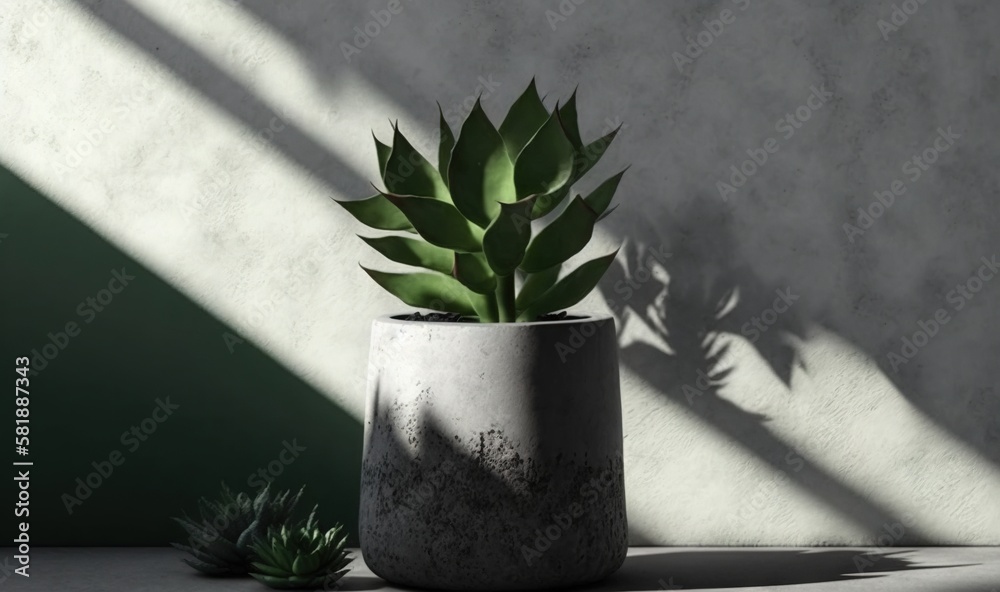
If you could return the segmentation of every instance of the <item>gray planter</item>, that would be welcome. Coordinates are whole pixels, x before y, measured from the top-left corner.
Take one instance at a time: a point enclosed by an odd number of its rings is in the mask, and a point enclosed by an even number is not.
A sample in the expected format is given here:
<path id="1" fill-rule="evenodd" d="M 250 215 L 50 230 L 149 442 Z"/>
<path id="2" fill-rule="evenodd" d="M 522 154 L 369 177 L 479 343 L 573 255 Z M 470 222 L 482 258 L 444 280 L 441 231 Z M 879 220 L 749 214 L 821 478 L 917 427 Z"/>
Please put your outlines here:
<path id="1" fill-rule="evenodd" d="M 370 354 L 360 508 L 360 541 L 363 558 L 374 573 L 393 583 L 426 588 L 474 590 L 536 589 L 581 584 L 600 580 L 619 568 L 628 550 L 622 450 L 622 431 L 616 331 L 610 316 L 546 322 L 493 324 L 416 322 L 383 317 L 374 321 Z"/>

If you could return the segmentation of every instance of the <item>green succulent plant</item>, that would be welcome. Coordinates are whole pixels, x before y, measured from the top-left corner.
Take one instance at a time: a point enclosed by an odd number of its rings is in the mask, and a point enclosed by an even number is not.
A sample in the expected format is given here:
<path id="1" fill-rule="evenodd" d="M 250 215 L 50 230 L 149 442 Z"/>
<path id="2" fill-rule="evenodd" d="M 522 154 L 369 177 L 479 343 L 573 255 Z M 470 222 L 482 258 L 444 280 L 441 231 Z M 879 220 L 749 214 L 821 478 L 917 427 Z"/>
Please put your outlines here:
<path id="1" fill-rule="evenodd" d="M 366 199 L 338 201 L 352 216 L 369 227 L 398 234 L 361 239 L 392 261 L 429 270 L 409 273 L 390 273 L 363 268 L 373 280 L 408 305 L 478 318 L 480 322 L 534 321 L 538 316 L 569 308 L 582 299 L 596 286 L 618 251 L 586 262 L 560 277 L 564 262 L 589 243 L 596 223 L 611 212 L 610 204 L 625 170 L 610 177 L 585 197 L 577 195 L 534 237 L 531 223 L 556 210 L 569 196 L 573 185 L 599 161 L 620 128 L 588 144 L 582 142 L 577 119 L 576 94 L 550 112 L 543 104 L 533 79 L 509 110 L 499 128 L 493 125 L 478 99 L 455 137 L 440 108 L 440 138 L 437 169 L 419 153 L 394 124 L 391 145 L 375 140 L 379 171 L 385 189 Z M 515 291 L 517 275 L 522 278 L 520 289 Z"/>
<path id="2" fill-rule="evenodd" d="M 265 537 L 257 539 L 252 545 L 257 558 L 253 563 L 254 570 L 250 576 L 273 588 L 284 589 L 316 589 L 322 587 L 326 589 L 349 571 L 345 568 L 353 558 L 345 551 L 346 535 L 339 537 L 343 527 L 339 523 L 325 533 L 318 528 L 315 507 L 307 520 L 293 526 L 284 525 L 269 529 Z"/>
<path id="3" fill-rule="evenodd" d="M 253 556 L 252 544 L 255 538 L 262 536 L 271 528 L 284 524 L 290 520 L 303 493 L 304 488 L 294 495 L 288 490 L 272 496 L 269 484 L 254 498 L 243 492 L 234 494 L 224 483 L 219 499 L 214 501 L 203 498 L 198 501 L 199 519 L 192 519 L 186 515 L 181 518 L 174 518 L 189 535 L 188 545 L 173 543 L 174 547 L 191 554 L 193 558 L 184 558 L 185 563 L 206 574 L 215 576 L 240 575 L 248 573 Z"/>

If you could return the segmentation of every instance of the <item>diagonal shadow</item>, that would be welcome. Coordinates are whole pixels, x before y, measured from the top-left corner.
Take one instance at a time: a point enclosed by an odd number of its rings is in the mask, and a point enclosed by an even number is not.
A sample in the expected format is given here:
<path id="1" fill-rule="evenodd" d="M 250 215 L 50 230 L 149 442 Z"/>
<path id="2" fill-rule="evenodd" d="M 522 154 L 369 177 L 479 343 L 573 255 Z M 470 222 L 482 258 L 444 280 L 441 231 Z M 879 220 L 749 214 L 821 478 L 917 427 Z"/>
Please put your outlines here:
<path id="1" fill-rule="evenodd" d="M 28 356 L 35 371 L 30 377 L 30 447 L 27 459 L 36 462 L 31 473 L 31 543 L 46 546 L 160 546 L 180 539 L 182 532 L 169 518 L 193 510 L 197 497 L 217 494 L 221 480 L 240 490 L 257 490 L 270 478 L 281 488 L 307 487 L 303 507 L 319 503 L 322 522 L 343 521 L 356 545 L 362 430 L 355 418 L 210 313 L 7 170 L 0 167 L 0 231 L 7 235 L 0 244 L 0 272 L 9 280 L 0 312 L 3 358 L 13 365 L 15 357 Z M 177 406 L 168 417 L 155 411 L 161 402 Z M 81 499 L 68 514 L 65 495 Z M 134 278 L 108 287 L 115 274 Z M 11 397 L 6 408 L 13 417 L 15 401 Z M 116 467 L 108 463 L 114 453 L 121 462 Z"/>
<path id="2" fill-rule="evenodd" d="M 923 566 L 906 557 L 906 552 L 889 552 L 842 549 L 761 549 L 727 550 L 720 549 L 682 550 L 639 549 L 627 558 L 620 571 L 599 584 L 576 589 L 606 592 L 620 592 L 646 590 L 730 589 L 838 582 L 891 577 L 892 572 L 962 567 L 967 565 Z"/>
<path id="3" fill-rule="evenodd" d="M 245 0 L 240 6 L 297 48 L 320 80 L 331 81 L 346 67 L 357 72 L 403 108 L 412 109 L 412 96 L 441 96 L 439 88 L 457 76 L 473 72 L 465 63 L 420 37 L 437 32 L 432 23 L 459 28 L 473 7 L 445 5 L 431 15 L 407 8 L 383 29 L 348 66 L 338 44 L 352 41 L 355 30 L 375 18 L 368 9 L 381 7 L 274 3 L 266 0 Z M 926 416 L 995 464 L 1000 464 L 1000 402 L 995 377 L 988 366 L 972 372 L 960 354 L 929 366 L 958 397 L 972 399 L 969 412 L 956 412 L 955 397 L 941 396 L 940 387 L 929 386 L 925 369 L 909 363 L 896 374 L 885 359 L 890 347 L 898 347 L 903 332 L 911 333 L 940 303 L 933 300 L 933 291 L 940 288 L 940 273 L 927 273 L 925 305 L 892 302 L 871 293 L 872 278 L 864 274 L 879 260 L 881 247 L 866 251 L 859 245 L 848 248 L 848 255 L 856 261 L 858 276 L 846 280 L 857 283 L 844 298 L 855 299 L 852 313 L 838 319 L 819 318 L 827 313 L 815 313 L 810 321 L 819 322 L 870 355 L 902 394 Z M 477 40 L 484 45 L 530 62 L 537 57 L 515 43 L 533 23 L 545 23 L 543 14 L 499 11 Z M 752 315 L 767 308 L 778 286 L 744 283 L 744 268 L 724 261 L 718 269 L 730 273 L 729 284 L 741 286 L 741 302 Z M 757 350 L 769 362 L 777 375 L 787 382 L 792 361 L 792 351 L 780 341 L 781 325 L 760 337 Z M 648 3 L 643 11 L 696 29 L 703 19 L 718 13 L 717 6 L 677 6 Z M 609 51 L 627 56 L 636 46 L 616 37 L 614 45 L 597 45 L 605 51 L 590 51 L 571 67 L 578 72 L 595 72 Z M 867 128 L 867 124 L 853 121 L 853 115 L 877 117 L 878 105 L 855 105 L 860 111 L 851 115 L 840 111 L 830 124 L 830 134 L 839 136 L 839 126 Z M 680 106 L 691 100 L 690 87 L 701 76 L 695 71 L 679 80 L 667 79 L 673 87 L 664 96 Z M 601 13 L 601 30 L 630 30 L 632 12 L 623 9 Z M 815 11 L 816 23 L 851 30 L 860 14 L 856 8 L 832 8 L 833 12 L 843 12 L 846 18 L 830 23 L 825 11 Z M 824 64 L 837 64 L 842 45 L 821 43 L 816 60 Z M 918 67 L 888 55 L 872 57 L 874 66 L 884 70 Z M 622 216 L 608 219 L 608 226 L 617 237 L 637 236 Z M 827 157 L 834 163 L 844 156 L 856 162 L 857 146 L 832 148 Z M 871 195 L 858 193 L 844 202 L 844 213 L 869 203 Z M 969 178 L 987 178 L 992 165 L 984 158 L 968 174 Z M 808 294 L 817 276 L 796 274 L 792 282 Z M 891 340 L 871 322 L 898 324 L 901 335 Z M 659 134 L 651 134 L 633 153 L 656 152 Z M 933 78 L 913 77 L 919 94 L 934 93 Z M 572 39 L 560 37 L 571 28 L 548 31 L 556 45 L 572 44 Z M 777 221 L 758 228 L 761 233 L 780 233 L 785 231 Z M 887 251 L 897 261 L 903 262 L 915 255 L 902 249 Z M 841 260 L 818 259 L 815 266 L 837 268 Z M 711 235 L 713 215 L 700 226 L 688 226 Z M 1000 345 L 991 342 L 991 348 L 980 355 L 984 361 L 1000 350 Z M 782 269 L 789 267 L 784 261 L 752 261 Z M 825 223 L 837 228 L 845 220 L 827 220 L 816 228 L 825 233 Z M 929 244 L 923 256 L 935 257 L 943 250 Z M 576 31 L 585 30 L 582 13 L 574 15 Z M 638 127 L 658 124 L 652 119 L 627 122 Z M 995 253 L 998 246 L 994 240 L 982 254 Z M 432 75 L 412 77 L 412 69 L 424 70 Z M 887 90 L 874 85 L 870 90 L 876 97 Z M 783 26 L 773 22 L 773 33 L 781 35 Z M 984 322 L 994 322 L 993 314 L 983 313 Z M 740 256 L 738 250 L 725 253 L 732 258 Z M 853 187 L 856 179 L 844 181 L 846 187 Z M 535 62 L 540 69 L 550 66 L 545 62 Z M 718 202 L 718 196 L 705 196 L 706 200 Z M 936 218 L 960 221 L 935 213 Z M 947 374 L 953 366 L 963 370 Z"/>
<path id="4" fill-rule="evenodd" d="M 249 126 L 259 128 L 266 126 L 275 112 L 259 102 L 252 94 L 184 44 L 130 6 L 102 4 L 88 0 L 78 0 L 86 9 L 111 26 L 155 59 L 167 61 L 174 72 Z M 345 182 L 362 187 L 362 182 L 343 165 L 300 131 L 292 128 L 290 135 L 276 140 L 284 154 L 332 185 Z M 741 286 L 740 310 L 753 314 L 765 308 L 772 298 L 775 286 L 767 285 L 738 264 L 706 256 L 703 244 L 692 248 L 693 262 L 704 264 L 703 270 L 714 268 L 724 280 L 722 285 Z M 903 394 L 932 418 L 995 462 L 998 449 L 992 442 L 984 442 L 948 415 L 934 414 L 937 404 L 915 379 L 893 378 Z M 795 315 L 779 318 L 779 325 L 772 327 L 755 345 L 778 376 L 787 382 L 793 363 L 791 351 L 780 337 L 782 332 L 796 333 Z M 280 9 L 270 3 L 250 2 L 245 7 L 301 47 L 309 45 L 304 39 L 322 25 L 323 19 L 318 18 L 306 29 L 286 30 L 277 15 Z M 752 424 L 760 418 L 742 416 L 711 405 L 703 411 L 707 415 L 719 412 L 744 438 L 767 437 L 768 433 L 755 432 Z M 833 327 L 837 332 L 857 342 L 869 353 L 878 354 L 871 338 L 847 326 Z M 326 45 L 324 51 L 302 52 L 319 71 L 330 72 L 328 65 L 321 68 L 318 63 L 324 56 L 339 61 L 341 57 L 335 45 Z M 692 352 L 700 347 L 705 331 L 694 328 L 686 333 Z M 757 446 L 767 452 L 781 446 L 770 439 Z M 703 398 L 707 403 L 719 399 L 714 390 L 707 389 Z M 387 56 L 376 54 L 372 58 L 381 58 L 389 72 L 395 71 Z M 393 96 L 401 106 L 409 104 L 409 97 L 400 96 L 398 89 Z M 673 326 L 675 337 L 670 342 L 676 343 L 686 332 Z M 704 311 L 709 317 L 717 312 L 713 301 Z M 684 368 L 696 370 L 705 365 L 686 363 Z M 715 319 L 717 327 L 725 327 L 729 319 Z M 719 249 L 723 255 L 733 256 L 736 250 Z M 332 161 L 336 166 L 336 173 L 326 171 Z M 703 355 L 701 360 L 711 366 L 711 361 Z M 700 283 L 704 278 L 697 274 L 692 274 Z M 734 313 L 730 319 L 745 318 Z M 165 51 L 154 51 L 156 47 L 166 47 Z M 687 312 L 698 311 L 697 304 Z M 644 315 L 645 308 L 634 308 Z M 626 233 L 619 228 L 618 234 Z"/>
<path id="5" fill-rule="evenodd" d="M 446 111 L 453 96 L 447 91 L 459 89 L 456 80 L 463 84 L 466 79 L 475 87 L 476 77 L 487 74 L 477 70 L 475 63 L 444 62 L 425 41 L 427 37 L 440 34 L 449 21 L 462 17 L 462 11 L 475 10 L 475 6 L 458 3 L 436 5 L 431 19 L 420 20 L 420 11 L 431 7 L 417 4 L 403 4 L 404 9 L 384 26 L 378 34 L 349 63 L 345 60 L 340 43 L 355 43 L 356 28 L 362 29 L 375 18 L 370 11 L 374 7 L 352 3 L 328 4 L 320 3 L 291 5 L 260 0 L 244 0 L 239 6 L 299 50 L 299 54 L 318 79 L 328 83 L 336 80 L 347 69 L 364 78 L 381 93 L 419 120 L 432 113 L 413 101 L 413 97 L 439 96 Z M 391 43 L 381 43 L 383 35 L 412 40 L 404 53 L 394 50 Z M 481 31 L 490 37 L 479 41 L 486 43 L 502 38 L 504 31 Z M 468 95 L 474 88 L 461 89 L 461 96 Z M 420 76 L 411 76 L 414 69 L 426 73 Z M 320 59 L 316 52 L 318 48 L 324 48 Z M 301 21 L 309 22 L 309 27 L 301 27 Z"/>
<path id="6" fill-rule="evenodd" d="M 599 287 L 607 300 L 621 296 L 612 290 L 612 286 L 637 285 L 624 304 L 674 350 L 672 356 L 644 342 L 635 342 L 621 349 L 621 360 L 669 401 L 689 408 L 708 425 L 790 478 L 791 482 L 871 534 L 904 522 L 891 511 L 868 499 L 836 479 L 834 475 L 806 459 L 764 425 L 767 417 L 746 411 L 718 394 L 730 370 L 719 368 L 719 360 L 726 350 L 717 346 L 716 336 L 722 332 L 738 332 L 731 319 L 750 318 L 750 311 L 761 311 L 761 297 L 748 299 L 727 313 L 723 308 L 737 285 L 741 294 L 769 294 L 764 299 L 768 306 L 775 292 L 732 258 L 725 258 L 730 240 L 724 219 L 718 219 L 710 240 L 702 236 L 680 235 L 670 258 L 662 260 L 670 281 L 661 289 L 640 285 L 654 280 L 638 271 L 651 268 L 650 254 L 630 242 L 623 249 L 626 267 L 613 268 Z M 760 335 L 753 345 L 787 384 L 794 362 L 789 346 L 780 339 L 781 332 L 798 334 L 801 326 L 792 308 Z M 926 544 L 929 539 L 916 528 L 907 527 L 894 544 Z M 690 214 L 697 219 L 704 219 L 707 200 L 694 200 Z"/>
<path id="7" fill-rule="evenodd" d="M 291 122 L 283 119 L 281 114 L 193 48 L 126 2 L 102 2 L 98 0 L 74 0 L 84 9 L 92 14 L 151 58 L 166 66 L 175 75 L 252 130 L 266 130 L 275 120 L 284 126 L 279 133 L 271 134 L 268 142 L 291 161 L 333 188 L 347 189 L 346 193 L 364 193 L 368 184 L 353 169 Z"/>
<path id="8" fill-rule="evenodd" d="M 407 579 L 426 589 L 494 589 L 500 581 L 505 589 L 548 589 L 556 582 L 563 586 L 592 581 L 625 558 L 626 523 L 617 519 L 619 505 L 609 502 L 592 487 L 596 474 L 570 463 L 522 457 L 520 443 L 509 441 L 499 429 L 459 436 L 446 431 L 431 410 L 406 410 L 396 401 L 392 404 L 374 404 L 366 448 L 366 466 L 361 477 L 366 494 L 361 503 L 361 522 L 366 524 L 366 564 L 388 578 Z M 542 530 L 559 527 L 558 537 L 540 540 Z M 553 526 L 554 516 L 565 516 L 567 521 Z M 573 504 L 580 506 L 580 513 L 567 514 Z"/>

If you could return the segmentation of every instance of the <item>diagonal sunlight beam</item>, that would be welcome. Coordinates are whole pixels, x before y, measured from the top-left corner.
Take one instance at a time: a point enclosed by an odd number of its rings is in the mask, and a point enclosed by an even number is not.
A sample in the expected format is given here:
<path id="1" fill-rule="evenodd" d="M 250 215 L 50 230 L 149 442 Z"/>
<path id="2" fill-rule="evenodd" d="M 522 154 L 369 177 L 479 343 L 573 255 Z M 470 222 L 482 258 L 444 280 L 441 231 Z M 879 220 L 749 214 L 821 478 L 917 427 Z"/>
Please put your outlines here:
<path id="1" fill-rule="evenodd" d="M 349 236 L 348 215 L 326 197 L 347 185 L 368 186 L 353 170 L 291 124 L 269 146 L 245 137 L 259 118 L 265 127 L 278 109 L 262 103 L 207 60 L 125 4 L 95 7 L 110 12 L 111 23 L 134 27 L 129 37 L 79 2 L 52 6 L 51 25 L 22 40 L 24 58 L 9 70 L 12 89 L 30 89 L 33 80 L 60 80 L 75 93 L 39 93 L 29 102 L 15 92 L 2 116 L 12 140 L 0 147 L 0 160 L 104 238 L 160 275 L 178 289 L 297 373 L 299 377 L 359 418 L 363 413 L 366 319 L 385 312 L 391 299 L 364 283 L 360 288 L 371 293 L 351 303 L 359 314 L 322 331 L 300 331 L 304 309 L 331 309 L 364 274 L 356 266 L 365 245 Z M 215 345 L 236 355 L 231 336 L 220 335 Z M 333 315 L 311 315 L 310 322 L 331 326 Z M 78 67 L 74 60 L 81 51 L 88 51 L 88 67 Z M 236 115 L 229 111 L 231 93 L 237 93 Z M 166 67 L 161 65 L 162 54 L 173 51 Z M 31 143 L 39 134 L 52 140 Z"/>
<path id="2" fill-rule="evenodd" d="M 784 460 L 788 452 L 795 449 L 762 424 L 759 418 L 727 400 L 710 394 L 693 398 L 690 404 L 681 388 L 665 376 L 666 372 L 653 374 L 642 370 L 663 365 L 664 352 L 643 342 L 635 342 L 621 353 L 626 366 L 636 377 L 650 385 L 666 399 L 677 405 L 690 408 L 704 427 L 737 444 L 744 450 L 776 470 L 789 469 Z M 791 481 L 798 489 L 821 502 L 866 532 L 873 532 L 883 525 L 902 521 L 893 511 L 865 498 L 841 482 L 817 463 L 798 453 L 804 463 L 801 470 L 790 472 Z M 932 539 L 914 527 L 907 531 L 909 544 L 922 544 Z"/>
<path id="3" fill-rule="evenodd" d="M 332 188 L 347 188 L 346 194 L 356 193 L 369 184 L 358 173 L 306 132 L 283 119 L 281 111 L 264 102 L 234 78 L 163 27 L 126 2 L 105 3 L 98 0 L 74 0 L 85 10 L 99 19 L 151 58 L 165 65 L 172 73 L 252 130 L 264 130 L 276 119 L 284 122 L 285 128 L 270 141 L 282 154 Z"/>
<path id="4" fill-rule="evenodd" d="M 400 118 L 408 138 L 427 156 L 437 152 L 437 129 L 433 102 L 428 101 L 419 116 L 401 117 L 413 111 L 411 104 L 399 102 L 354 69 L 344 69 L 332 77 L 319 77 L 296 45 L 238 5 L 221 2 L 209 2 L 186 11 L 176 11 L 168 3 L 133 0 L 132 7 L 175 36 L 180 44 L 187 45 L 215 67 L 228 74 L 249 93 L 281 114 L 283 121 L 276 123 L 273 136 L 282 136 L 289 121 L 306 132 L 349 169 L 366 174 L 374 160 L 370 142 L 359 149 L 359 140 L 367 140 L 373 132 L 387 142 L 392 132 L 384 113 Z M 370 192 L 370 187 L 357 187 L 341 179 L 341 187 L 330 187 L 341 197 L 361 196 L 356 191 Z M 247 132 L 262 131 L 261 139 L 273 145 L 275 139 L 270 132 L 248 128 Z M 161 60 L 170 61 L 159 49 L 155 52 Z"/>

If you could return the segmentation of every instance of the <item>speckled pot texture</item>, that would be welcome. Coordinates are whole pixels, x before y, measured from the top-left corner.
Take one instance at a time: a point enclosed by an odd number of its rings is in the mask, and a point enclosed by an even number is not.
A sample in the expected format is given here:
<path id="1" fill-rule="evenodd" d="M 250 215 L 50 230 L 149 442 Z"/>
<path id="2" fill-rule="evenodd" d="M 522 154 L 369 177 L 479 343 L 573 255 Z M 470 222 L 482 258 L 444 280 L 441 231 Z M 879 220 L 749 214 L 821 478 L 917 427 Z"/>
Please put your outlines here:
<path id="1" fill-rule="evenodd" d="M 622 427 L 616 332 L 612 318 L 591 316 L 547 322 L 486 324 L 407 321 L 385 316 L 374 321 L 370 354 L 360 508 L 360 541 L 363 558 L 374 573 L 393 583 L 416 587 L 462 590 L 527 590 L 577 585 L 600 580 L 620 568 L 628 549 L 622 449 Z"/>

